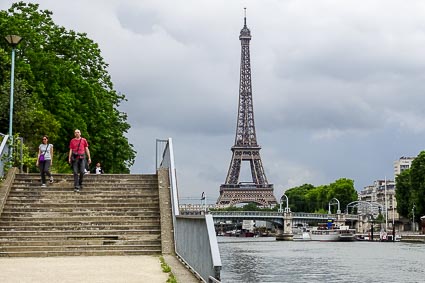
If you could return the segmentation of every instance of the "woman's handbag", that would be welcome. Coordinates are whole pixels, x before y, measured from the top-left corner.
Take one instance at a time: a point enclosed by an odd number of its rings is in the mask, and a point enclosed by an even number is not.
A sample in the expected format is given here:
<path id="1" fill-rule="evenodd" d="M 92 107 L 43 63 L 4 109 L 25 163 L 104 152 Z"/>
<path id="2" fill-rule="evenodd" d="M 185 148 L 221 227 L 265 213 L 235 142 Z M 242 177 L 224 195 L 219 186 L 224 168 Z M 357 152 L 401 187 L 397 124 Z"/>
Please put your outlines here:
<path id="1" fill-rule="evenodd" d="M 46 153 L 49 146 L 49 143 L 46 147 L 45 151 L 44 152 L 44 153 L 39 156 L 39 162 L 44 162 L 45 160 L 45 153 Z"/>

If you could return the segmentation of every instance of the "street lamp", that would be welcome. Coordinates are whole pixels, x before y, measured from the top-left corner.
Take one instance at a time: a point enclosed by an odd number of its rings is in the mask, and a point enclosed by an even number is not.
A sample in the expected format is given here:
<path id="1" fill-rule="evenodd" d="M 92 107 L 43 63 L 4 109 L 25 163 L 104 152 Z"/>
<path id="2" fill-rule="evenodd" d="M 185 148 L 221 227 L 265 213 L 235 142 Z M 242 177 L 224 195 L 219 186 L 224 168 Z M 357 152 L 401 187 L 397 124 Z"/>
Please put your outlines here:
<path id="1" fill-rule="evenodd" d="M 328 206 L 328 214 L 331 214 L 331 205 L 335 205 L 336 204 L 331 202 L 334 200 L 338 203 L 336 203 L 337 205 L 337 214 L 340 214 L 341 212 L 340 207 L 340 203 L 338 199 L 334 198 L 333 198 L 329 201 Z"/>
<path id="2" fill-rule="evenodd" d="M 290 212 L 288 197 L 287 198 L 286 194 L 283 194 L 280 200 L 280 207 L 278 211 L 280 213 L 282 213 L 283 212 L 282 207 L 282 200 L 284 196 L 286 199 L 286 207 L 284 211 L 286 213 L 290 213 L 291 211 Z"/>
<path id="3" fill-rule="evenodd" d="M 9 152 L 9 158 L 10 162 L 12 160 L 13 142 L 13 133 L 12 129 L 13 121 L 13 111 L 14 83 L 14 78 L 15 56 L 15 51 L 16 47 L 22 39 L 20 36 L 16 35 L 7 35 L 5 38 L 6 40 L 12 48 L 11 67 L 11 76 L 10 97 L 10 104 L 9 125 L 9 137 L 11 140 Z"/>
<path id="4" fill-rule="evenodd" d="M 416 227 L 414 226 L 416 226 L 415 223 L 415 218 L 414 214 L 415 216 L 414 212 L 415 208 L 415 204 L 413 204 L 412 211 L 412 228 L 414 233 Z"/>

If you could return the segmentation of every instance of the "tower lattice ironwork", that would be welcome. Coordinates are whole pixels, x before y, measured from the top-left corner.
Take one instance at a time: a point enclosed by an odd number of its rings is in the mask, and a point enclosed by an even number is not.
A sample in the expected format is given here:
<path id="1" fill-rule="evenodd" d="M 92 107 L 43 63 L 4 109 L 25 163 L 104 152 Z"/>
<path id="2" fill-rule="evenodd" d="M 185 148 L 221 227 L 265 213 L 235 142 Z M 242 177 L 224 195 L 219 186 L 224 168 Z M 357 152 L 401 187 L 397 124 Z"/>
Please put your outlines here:
<path id="1" fill-rule="evenodd" d="M 270 206 L 276 204 L 276 199 L 273 194 L 273 185 L 268 183 L 261 160 L 260 153 L 261 148 L 257 143 L 254 118 L 252 91 L 250 56 L 250 47 L 251 33 L 246 24 L 246 15 L 244 18 L 244 26 L 241 31 L 239 38 L 241 42 L 241 59 L 240 74 L 239 99 L 237 121 L 235 143 L 231 149 L 233 153 L 225 183 L 220 186 L 220 195 L 217 201 L 217 206 L 230 206 L 239 203 L 243 203 L 254 202 L 263 206 Z M 252 176 L 252 182 L 240 182 L 239 180 L 242 162 L 249 162 Z"/>

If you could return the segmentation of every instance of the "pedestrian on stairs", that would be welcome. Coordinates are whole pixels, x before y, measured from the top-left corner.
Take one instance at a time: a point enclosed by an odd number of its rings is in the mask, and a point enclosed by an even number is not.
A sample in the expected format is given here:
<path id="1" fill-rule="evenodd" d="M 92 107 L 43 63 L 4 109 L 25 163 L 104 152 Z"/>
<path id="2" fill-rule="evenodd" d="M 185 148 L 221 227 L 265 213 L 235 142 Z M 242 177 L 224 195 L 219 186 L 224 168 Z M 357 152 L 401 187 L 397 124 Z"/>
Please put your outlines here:
<path id="1" fill-rule="evenodd" d="M 70 140 L 68 162 L 72 165 L 74 178 L 74 191 L 79 192 L 83 187 L 83 180 L 85 169 L 85 158 L 87 153 L 87 159 L 89 165 L 91 162 L 90 152 L 88 147 L 88 143 L 86 139 L 81 137 L 81 132 L 78 128 L 74 132 L 74 138 Z"/>
<path id="2" fill-rule="evenodd" d="M 53 162 L 53 145 L 48 143 L 48 136 L 43 136 L 42 138 L 42 142 L 39 146 L 38 154 L 37 158 L 36 165 L 39 168 L 41 176 L 41 187 L 46 187 L 46 175 L 50 178 L 48 182 L 53 183 L 53 178 L 49 170 L 49 169 Z"/>

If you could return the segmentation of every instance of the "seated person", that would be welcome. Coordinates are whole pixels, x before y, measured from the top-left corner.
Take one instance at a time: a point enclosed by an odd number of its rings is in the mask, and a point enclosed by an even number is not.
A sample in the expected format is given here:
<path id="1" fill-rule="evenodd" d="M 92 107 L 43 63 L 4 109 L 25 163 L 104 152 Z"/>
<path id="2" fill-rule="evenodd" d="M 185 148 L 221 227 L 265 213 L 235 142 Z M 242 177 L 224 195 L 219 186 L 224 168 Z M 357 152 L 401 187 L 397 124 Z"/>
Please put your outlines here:
<path id="1" fill-rule="evenodd" d="M 101 169 L 101 164 L 98 162 L 96 165 L 95 170 L 94 168 L 93 173 L 98 174 L 104 174 L 104 172 L 102 168 Z"/>

